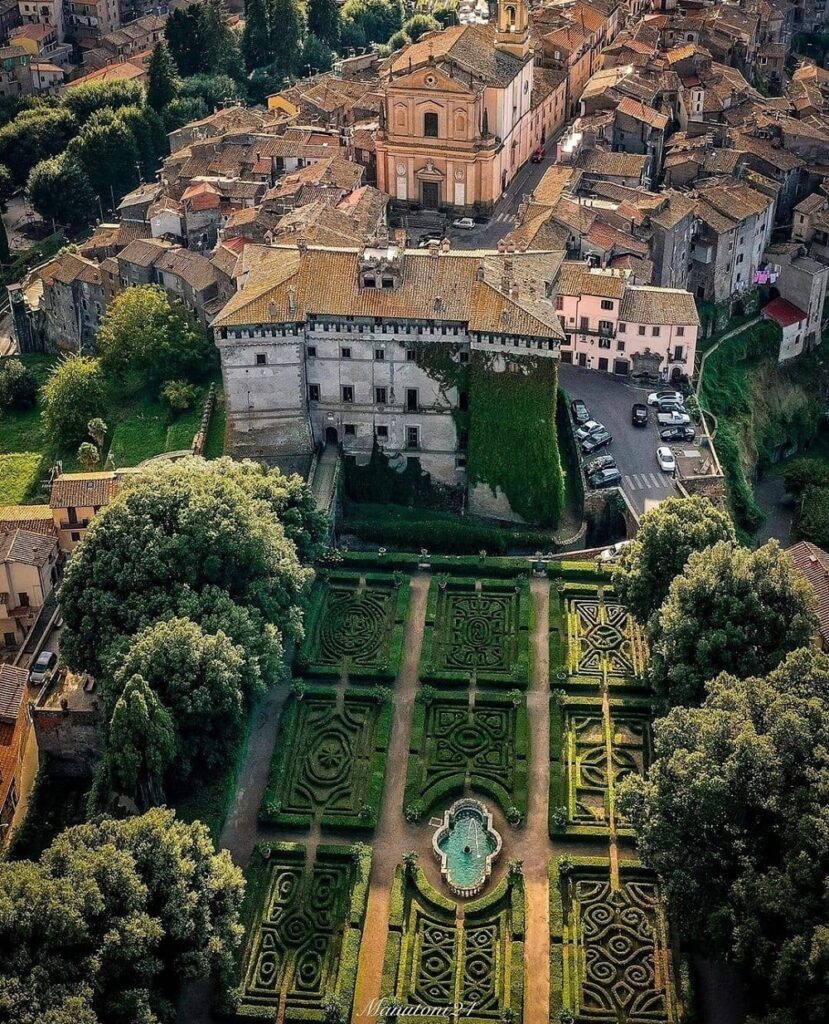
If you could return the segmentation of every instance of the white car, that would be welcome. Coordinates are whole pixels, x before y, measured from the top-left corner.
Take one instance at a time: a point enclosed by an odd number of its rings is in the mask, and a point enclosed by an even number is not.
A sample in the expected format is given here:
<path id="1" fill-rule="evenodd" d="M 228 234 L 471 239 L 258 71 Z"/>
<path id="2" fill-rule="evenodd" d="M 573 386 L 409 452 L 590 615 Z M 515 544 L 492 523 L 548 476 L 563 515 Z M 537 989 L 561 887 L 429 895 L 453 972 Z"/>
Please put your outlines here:
<path id="1" fill-rule="evenodd" d="M 674 455 L 670 448 L 666 446 L 659 446 L 656 451 L 656 456 L 660 469 L 664 472 L 674 472 L 676 468 L 676 463 Z"/>
<path id="2" fill-rule="evenodd" d="M 584 424 L 575 431 L 576 438 L 579 442 L 583 440 L 592 433 L 603 428 L 599 422 L 589 418 Z"/>
<path id="3" fill-rule="evenodd" d="M 673 410 L 675 411 L 659 413 L 657 415 L 658 424 L 662 427 L 667 426 L 683 426 L 688 424 L 692 421 L 690 417 L 687 413 L 677 410 Z"/>
<path id="4" fill-rule="evenodd" d="M 674 401 L 684 406 L 684 397 L 681 392 L 674 390 L 664 390 L 655 392 L 649 394 L 647 400 L 648 405 L 655 406 L 664 401 Z"/>
<path id="5" fill-rule="evenodd" d="M 599 556 L 599 561 L 603 563 L 607 563 L 618 560 L 621 556 L 625 548 L 632 543 L 630 540 L 624 540 L 616 543 L 602 550 Z"/>
<path id="6" fill-rule="evenodd" d="M 452 226 L 457 229 L 469 230 L 474 229 L 475 225 L 473 218 L 469 217 L 464 217 L 453 220 Z"/>

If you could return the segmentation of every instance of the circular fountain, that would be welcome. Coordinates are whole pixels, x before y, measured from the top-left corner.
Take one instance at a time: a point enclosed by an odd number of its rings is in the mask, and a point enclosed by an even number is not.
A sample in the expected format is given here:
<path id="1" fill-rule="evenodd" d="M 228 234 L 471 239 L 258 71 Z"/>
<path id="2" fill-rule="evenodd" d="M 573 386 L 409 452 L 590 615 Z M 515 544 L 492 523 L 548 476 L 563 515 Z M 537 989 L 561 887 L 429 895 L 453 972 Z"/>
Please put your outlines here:
<path id="1" fill-rule="evenodd" d="M 460 897 L 472 897 L 480 892 L 491 874 L 492 864 L 501 852 L 502 842 L 500 834 L 493 826 L 491 813 L 483 802 L 470 798 L 464 798 L 457 801 L 447 810 L 433 837 L 433 851 L 440 864 L 441 876 L 453 894 Z"/>

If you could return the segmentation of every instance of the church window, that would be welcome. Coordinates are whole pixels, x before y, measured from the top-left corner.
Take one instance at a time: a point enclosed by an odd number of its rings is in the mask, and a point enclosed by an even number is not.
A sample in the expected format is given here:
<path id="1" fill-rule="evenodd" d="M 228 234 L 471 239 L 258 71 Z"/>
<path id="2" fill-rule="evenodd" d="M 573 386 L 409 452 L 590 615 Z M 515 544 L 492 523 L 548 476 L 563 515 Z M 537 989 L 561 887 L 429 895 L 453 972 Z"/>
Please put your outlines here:
<path id="1" fill-rule="evenodd" d="M 428 112 L 424 114 L 424 137 L 437 138 L 438 136 L 438 114 L 433 112 Z"/>

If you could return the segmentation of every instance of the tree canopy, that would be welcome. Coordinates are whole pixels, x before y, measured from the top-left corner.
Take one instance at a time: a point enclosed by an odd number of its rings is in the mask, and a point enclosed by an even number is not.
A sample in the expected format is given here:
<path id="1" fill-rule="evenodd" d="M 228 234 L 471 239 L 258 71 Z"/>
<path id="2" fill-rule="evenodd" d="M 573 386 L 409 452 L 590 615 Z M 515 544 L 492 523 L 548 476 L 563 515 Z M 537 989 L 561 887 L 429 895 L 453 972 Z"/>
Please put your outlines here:
<path id="1" fill-rule="evenodd" d="M 660 873 L 676 924 L 687 943 L 707 956 L 729 956 L 748 972 L 755 1010 L 771 1024 L 820 1024 L 829 1018 L 829 810 L 826 795 L 829 790 L 829 657 L 808 647 L 793 652 L 766 677 L 721 675 L 710 683 L 701 708 L 677 707 L 654 725 L 656 758 L 646 779 L 631 774 L 623 783 L 620 802 L 637 831 L 639 853 L 645 863 Z"/>
<path id="2" fill-rule="evenodd" d="M 697 705 L 703 700 L 705 683 L 725 670 L 741 677 L 766 673 L 775 667 L 788 652 L 808 643 L 815 627 L 814 595 L 811 587 L 776 541 L 771 541 L 754 552 L 723 541 L 690 556 L 683 574 L 674 578 L 664 603 L 648 629 L 651 648 L 649 673 L 652 684 L 671 704 Z"/>
<path id="3" fill-rule="evenodd" d="M 39 162 L 31 171 L 26 188 L 26 197 L 42 218 L 67 225 L 75 231 L 93 218 L 96 210 L 96 199 L 88 175 L 78 161 L 63 154 Z"/>
<path id="4" fill-rule="evenodd" d="M 172 811 L 159 809 L 122 821 L 103 819 L 63 831 L 37 862 L 11 860 L 0 865 L 0 1018 L 22 1024 L 159 1024 L 172 1018 L 175 994 L 182 981 L 227 974 L 243 932 L 238 921 L 244 886 L 243 877 L 226 852 L 216 853 L 204 824 L 177 822 Z"/>
<path id="5" fill-rule="evenodd" d="M 289 538 L 270 498 L 257 496 L 256 490 L 277 487 L 278 470 L 266 475 L 222 459 L 209 463 L 199 460 L 154 466 L 128 479 L 117 498 L 96 516 L 67 566 L 60 595 L 66 626 L 62 639 L 62 654 L 71 668 L 86 668 L 97 675 L 113 643 L 171 615 L 188 615 L 210 632 L 222 627 L 236 643 L 234 627 L 247 632 L 264 623 L 259 647 L 265 662 L 272 665 L 274 649 L 279 649 L 280 635 L 301 636 L 300 596 L 313 573 L 301 566 L 295 543 Z M 292 495 L 284 495 L 284 515 L 298 536 L 316 529 L 317 517 L 308 513 L 306 489 L 298 486 Z M 206 622 L 218 602 L 241 611 L 228 626 Z"/>
<path id="6" fill-rule="evenodd" d="M 183 377 L 192 379 L 204 375 L 216 364 L 216 351 L 208 333 L 189 310 L 171 299 L 160 286 L 147 285 L 127 289 L 118 294 L 108 307 L 102 321 L 97 340 L 97 345 L 102 367 L 108 375 L 140 387 L 160 384 L 163 380 Z"/>
<path id="7" fill-rule="evenodd" d="M 17 185 L 24 185 L 31 169 L 42 160 L 60 154 L 78 129 L 78 121 L 70 109 L 59 107 L 38 107 L 22 111 L 9 123 L 0 128 L 0 161 L 7 167 Z"/>
<path id="8" fill-rule="evenodd" d="M 105 414 L 107 402 L 107 385 L 98 359 L 82 355 L 71 355 L 60 360 L 52 370 L 42 390 L 44 427 L 47 434 L 55 443 L 58 448 L 75 447 L 86 437 L 88 421 Z"/>
<path id="9" fill-rule="evenodd" d="M 147 102 L 150 107 L 159 112 L 170 102 L 174 99 L 177 93 L 178 77 L 175 63 L 165 42 L 160 40 L 153 50 L 149 64 L 148 71 Z"/>
<path id="10" fill-rule="evenodd" d="M 688 498 L 668 498 L 644 515 L 634 541 L 626 549 L 619 565 L 614 572 L 614 584 L 621 602 L 645 625 L 666 599 L 672 580 L 682 572 L 690 555 L 721 541 L 736 542 L 736 533 L 730 517 L 704 497 L 694 496 Z"/>

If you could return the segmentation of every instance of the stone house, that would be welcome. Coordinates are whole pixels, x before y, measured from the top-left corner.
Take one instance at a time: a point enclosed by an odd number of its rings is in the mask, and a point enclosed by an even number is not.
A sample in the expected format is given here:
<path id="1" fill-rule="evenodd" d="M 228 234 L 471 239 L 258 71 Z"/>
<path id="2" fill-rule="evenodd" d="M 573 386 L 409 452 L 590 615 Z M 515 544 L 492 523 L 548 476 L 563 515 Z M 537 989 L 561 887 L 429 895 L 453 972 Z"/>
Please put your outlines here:
<path id="1" fill-rule="evenodd" d="M 62 669 L 37 695 L 30 709 L 31 720 L 40 753 L 48 757 L 50 774 L 73 777 L 87 777 L 93 775 L 102 750 L 102 711 L 95 683 L 86 673 L 75 674 Z"/>
<path id="2" fill-rule="evenodd" d="M 829 278 L 829 267 L 808 256 L 804 247 L 795 243 L 779 243 L 768 247 L 765 254 L 766 260 L 765 273 L 775 275 L 774 287 L 779 296 L 763 309 L 763 315 L 776 320 L 784 332 L 779 357 L 781 362 L 812 349 L 822 341 L 821 325 Z"/>
<path id="3" fill-rule="evenodd" d="M 693 297 L 684 290 L 631 284 L 629 272 L 624 270 L 591 268 L 587 263 L 566 261 L 562 266 L 558 281 L 555 304 L 565 335 L 561 348 L 561 361 L 622 376 L 643 372 L 658 373 L 666 381 L 689 373 L 693 368 L 699 325 L 699 320 Z"/>
<path id="4" fill-rule="evenodd" d="M 58 545 L 55 536 L 19 528 L 6 533 L 0 533 L 0 643 L 8 647 L 16 647 L 23 641 L 56 582 L 58 575 Z"/>
<path id="5" fill-rule="evenodd" d="M 81 540 L 94 515 L 103 507 L 109 504 L 120 489 L 124 471 L 99 471 L 101 472 L 60 474 L 52 483 L 49 505 L 61 552 L 70 553 Z"/>

